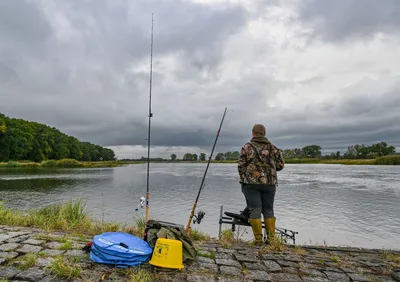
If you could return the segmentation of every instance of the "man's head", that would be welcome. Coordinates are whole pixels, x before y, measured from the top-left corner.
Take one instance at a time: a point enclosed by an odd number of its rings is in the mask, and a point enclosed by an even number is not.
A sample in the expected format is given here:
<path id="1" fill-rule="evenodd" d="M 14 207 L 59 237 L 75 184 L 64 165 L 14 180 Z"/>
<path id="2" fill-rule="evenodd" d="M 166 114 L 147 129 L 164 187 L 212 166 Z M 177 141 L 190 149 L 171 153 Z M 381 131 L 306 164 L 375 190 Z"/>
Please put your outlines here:
<path id="1" fill-rule="evenodd" d="M 264 125 L 260 124 L 255 124 L 253 127 L 252 131 L 252 135 L 255 137 L 265 137 L 266 133 L 266 129 L 265 129 Z"/>

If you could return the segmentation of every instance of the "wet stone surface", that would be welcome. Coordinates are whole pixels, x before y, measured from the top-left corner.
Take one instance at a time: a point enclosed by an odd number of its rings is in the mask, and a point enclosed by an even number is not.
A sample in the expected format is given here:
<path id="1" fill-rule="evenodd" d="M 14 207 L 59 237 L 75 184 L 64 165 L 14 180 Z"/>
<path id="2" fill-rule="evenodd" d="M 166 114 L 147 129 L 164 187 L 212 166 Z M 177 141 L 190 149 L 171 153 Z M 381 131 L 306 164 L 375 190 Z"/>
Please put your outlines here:
<path id="1" fill-rule="evenodd" d="M 231 246 L 221 245 L 218 241 L 214 240 L 196 244 L 199 254 L 195 262 L 185 263 L 185 268 L 180 271 L 162 272 L 147 263 L 143 264 L 136 268 L 118 269 L 112 266 L 94 263 L 81 248 L 93 238 L 84 239 L 57 232 L 46 232 L 42 230 L 19 227 L 0 226 L 0 281 L 36 281 L 40 282 L 65 281 L 99 281 L 104 273 L 110 274 L 102 281 L 133 281 L 132 276 L 138 271 L 144 272 L 152 277 L 154 281 L 218 281 L 225 282 L 248 281 L 320 282 L 335 281 L 375 281 L 400 282 L 399 252 L 383 253 L 378 251 L 357 249 L 357 251 L 342 248 L 306 247 L 293 248 L 288 246 L 283 251 L 273 251 L 266 247 L 251 247 L 243 242 Z M 64 273 L 75 273 L 71 277 L 55 276 L 61 273 L 60 266 L 69 267 Z"/>

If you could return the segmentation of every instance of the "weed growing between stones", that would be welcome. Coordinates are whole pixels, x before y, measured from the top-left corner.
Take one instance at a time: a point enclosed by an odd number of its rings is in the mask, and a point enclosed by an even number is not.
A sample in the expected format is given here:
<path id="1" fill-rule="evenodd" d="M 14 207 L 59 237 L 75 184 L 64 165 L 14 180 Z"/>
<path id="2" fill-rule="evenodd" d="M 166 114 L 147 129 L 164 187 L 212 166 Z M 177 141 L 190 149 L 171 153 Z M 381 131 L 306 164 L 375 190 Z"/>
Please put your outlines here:
<path id="1" fill-rule="evenodd" d="M 61 246 L 56 249 L 60 250 L 69 250 L 73 249 L 72 242 L 68 241 L 66 242 L 64 242 Z"/>
<path id="2" fill-rule="evenodd" d="M 230 229 L 223 229 L 221 233 L 221 237 L 220 241 L 221 245 L 225 248 L 230 248 L 234 242 L 235 240 L 233 231 Z"/>
<path id="3" fill-rule="evenodd" d="M 199 250 L 197 252 L 198 257 L 199 256 L 204 257 L 212 259 L 215 259 L 216 253 L 215 255 L 215 251 L 205 252 L 203 252 Z"/>
<path id="4" fill-rule="evenodd" d="M 129 274 L 128 279 L 129 279 L 128 282 L 150 282 L 154 281 L 153 276 L 151 273 L 146 270 L 138 268 L 138 270 L 137 271 L 133 271 Z"/>
<path id="5" fill-rule="evenodd" d="M 307 253 L 307 251 L 305 249 L 298 245 L 295 245 L 294 248 L 294 252 L 299 255 L 306 255 Z"/>
<path id="6" fill-rule="evenodd" d="M 207 234 L 197 229 L 191 229 L 189 235 L 192 240 L 197 241 L 204 241 L 209 240 L 210 236 Z"/>
<path id="7" fill-rule="evenodd" d="M 29 253 L 25 255 L 18 258 L 18 261 L 15 261 L 19 264 L 18 265 L 17 267 L 23 270 L 26 270 L 34 266 L 36 266 L 37 262 L 37 255 L 33 253 Z"/>
<path id="8" fill-rule="evenodd" d="M 332 256 L 331 259 L 331 261 L 335 263 L 339 263 L 340 262 L 340 258 L 337 256 Z"/>
<path id="9" fill-rule="evenodd" d="M 400 255 L 396 255 L 390 252 L 391 251 L 383 250 L 381 256 L 382 258 L 388 260 L 390 263 L 392 268 L 400 268 Z"/>
<path id="10" fill-rule="evenodd" d="M 288 247 L 286 245 L 284 240 L 279 236 L 275 235 L 271 240 L 270 238 L 269 244 L 262 248 L 260 252 L 263 254 L 263 253 L 267 253 L 270 251 L 278 251 L 282 252 L 286 250 L 287 250 Z"/>
<path id="11" fill-rule="evenodd" d="M 73 239 L 72 238 L 66 235 L 63 235 L 58 237 L 48 236 L 50 235 L 36 234 L 38 235 L 34 235 L 33 238 L 39 240 L 51 241 L 53 242 L 66 243 Z"/>
<path id="12" fill-rule="evenodd" d="M 52 275 L 56 278 L 67 279 L 76 278 L 80 276 L 82 270 L 79 266 L 75 265 L 73 265 L 65 258 L 61 256 L 56 256 L 58 257 L 55 257 L 53 262 L 48 266 L 46 268 L 51 271 Z"/>

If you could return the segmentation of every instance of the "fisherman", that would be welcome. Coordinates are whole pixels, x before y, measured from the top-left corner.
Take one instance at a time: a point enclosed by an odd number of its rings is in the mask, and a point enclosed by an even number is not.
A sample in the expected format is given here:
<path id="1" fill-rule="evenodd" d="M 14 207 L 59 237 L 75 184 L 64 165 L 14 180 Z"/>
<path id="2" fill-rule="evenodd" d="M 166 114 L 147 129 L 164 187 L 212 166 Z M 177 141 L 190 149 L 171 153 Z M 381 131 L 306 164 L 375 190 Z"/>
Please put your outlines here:
<path id="1" fill-rule="evenodd" d="M 275 234 L 275 224 L 276 220 L 273 207 L 277 183 L 277 171 L 281 171 L 284 167 L 284 160 L 279 149 L 266 138 L 266 130 L 263 124 L 254 124 L 252 131 L 252 139 L 241 148 L 238 165 L 238 169 L 242 191 L 245 197 L 249 215 L 249 219 L 255 239 L 255 244 L 262 244 L 262 228 L 261 213 L 263 214 L 265 226 L 267 231 L 267 243 L 269 243 Z"/>

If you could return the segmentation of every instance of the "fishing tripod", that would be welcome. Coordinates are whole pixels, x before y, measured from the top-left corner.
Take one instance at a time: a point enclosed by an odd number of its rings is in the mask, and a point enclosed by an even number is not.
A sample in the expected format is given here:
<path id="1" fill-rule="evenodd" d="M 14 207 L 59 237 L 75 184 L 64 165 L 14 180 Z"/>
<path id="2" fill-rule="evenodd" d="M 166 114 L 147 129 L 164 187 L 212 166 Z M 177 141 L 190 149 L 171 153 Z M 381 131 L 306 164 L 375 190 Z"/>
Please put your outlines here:
<path id="1" fill-rule="evenodd" d="M 230 224 L 232 232 L 235 232 L 236 228 L 236 225 L 241 226 L 251 226 L 251 225 L 247 218 L 241 214 L 237 214 L 228 212 L 223 213 L 223 206 L 221 206 L 220 209 L 219 227 L 219 231 L 218 238 L 221 239 L 222 228 L 222 224 Z M 288 240 L 292 240 L 293 244 L 295 244 L 295 235 L 299 233 L 298 232 L 283 228 L 276 227 L 275 230 L 276 234 L 280 236 L 286 244 Z M 264 233 L 264 241 L 266 238 L 266 227 L 264 223 L 263 222 L 262 226 Z"/>

